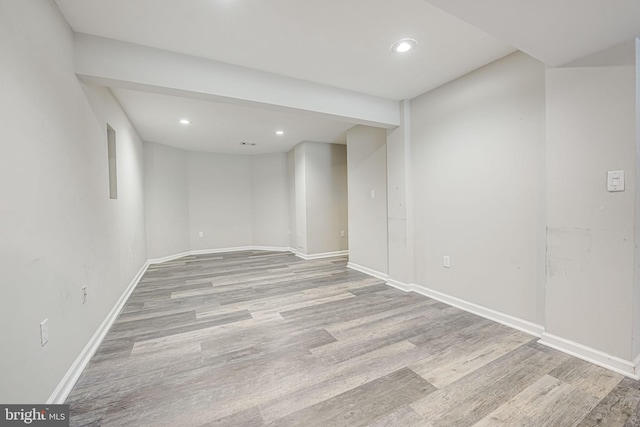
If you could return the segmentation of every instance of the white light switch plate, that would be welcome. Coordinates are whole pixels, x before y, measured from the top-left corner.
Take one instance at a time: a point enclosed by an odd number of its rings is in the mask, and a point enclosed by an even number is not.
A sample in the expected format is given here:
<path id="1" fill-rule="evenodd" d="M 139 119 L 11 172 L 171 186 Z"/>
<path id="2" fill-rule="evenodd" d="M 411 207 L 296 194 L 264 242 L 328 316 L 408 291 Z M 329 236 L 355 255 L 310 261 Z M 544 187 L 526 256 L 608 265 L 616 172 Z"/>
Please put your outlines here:
<path id="1" fill-rule="evenodd" d="M 619 170 L 617 171 L 608 171 L 607 176 L 607 188 L 609 192 L 620 192 L 625 190 L 625 185 L 624 170 Z"/>

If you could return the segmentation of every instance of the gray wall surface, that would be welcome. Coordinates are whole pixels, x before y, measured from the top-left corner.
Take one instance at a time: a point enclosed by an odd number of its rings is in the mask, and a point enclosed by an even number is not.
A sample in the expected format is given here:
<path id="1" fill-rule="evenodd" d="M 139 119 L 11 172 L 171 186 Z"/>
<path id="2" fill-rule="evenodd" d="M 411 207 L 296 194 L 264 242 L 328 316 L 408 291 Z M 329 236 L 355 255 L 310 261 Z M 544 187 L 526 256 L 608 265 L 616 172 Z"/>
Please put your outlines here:
<path id="1" fill-rule="evenodd" d="M 138 135 L 108 89 L 82 85 L 75 76 L 73 62 L 73 34 L 54 3 L 46 1 L 4 1 L 0 15 L 0 94 L 0 192 L 3 198 L 0 208 L 0 266 L 3 293 L 0 299 L 2 350 L 0 354 L 0 402 L 7 403 L 45 402 L 147 259 L 143 199 L 143 147 Z M 107 122 L 116 131 L 117 149 L 118 199 L 110 200 L 109 193 L 107 138 Z M 41 347 L 39 323 L 48 318 L 50 342 Z M 82 303 L 82 286 L 87 286 L 87 303 Z"/>
<path id="2" fill-rule="evenodd" d="M 152 143 L 145 143 L 145 170 L 147 233 L 149 257 L 155 259 L 190 251 L 258 246 L 285 248 L 289 246 L 289 217 L 288 200 L 289 184 L 287 174 L 287 155 L 283 153 L 249 156 L 216 154 L 186 151 Z"/>
<path id="3" fill-rule="evenodd" d="M 342 145 L 310 142 L 305 142 L 306 201 L 308 254 L 316 254 L 347 250 L 348 244 L 347 169 L 346 146 Z M 341 238 L 341 231 L 344 231 L 345 236 Z"/>
<path id="4" fill-rule="evenodd" d="M 347 188 L 347 168 L 346 149 L 345 145 L 311 142 L 299 143 L 289 154 L 288 175 L 295 180 L 290 184 L 290 210 L 295 216 L 295 220 L 291 221 L 295 236 L 295 249 L 305 255 L 320 254 L 348 250 L 348 211 Z"/>
<path id="5" fill-rule="evenodd" d="M 544 65 L 519 52 L 504 58 L 413 100 L 411 104 L 411 178 L 413 187 L 415 262 L 416 283 L 458 298 L 532 322 L 540 321 L 543 311 L 539 304 L 538 291 L 544 288 L 544 241 L 545 225 L 544 210 L 545 84 Z M 450 256 L 451 268 L 443 268 L 443 256 Z"/>
<path id="6" fill-rule="evenodd" d="M 546 330 L 550 333 L 628 360 L 632 359 L 631 331 L 633 318 L 634 241 L 636 187 L 635 183 L 636 165 L 636 74 L 634 65 L 601 64 L 591 66 L 586 64 L 546 70 L 547 141 L 547 255 Z M 625 170 L 625 192 L 611 193 L 607 191 L 607 173 L 611 170 Z"/>
<path id="7" fill-rule="evenodd" d="M 168 255 L 183 253 L 190 250 L 190 228 L 188 186 L 188 173 L 187 152 L 182 150 L 154 143 L 144 143 L 144 153 L 145 215 L 148 255 L 150 259 L 157 259 Z"/>
<path id="8" fill-rule="evenodd" d="M 350 262 L 359 266 L 367 268 L 384 274 L 388 274 L 387 223 L 387 154 L 386 149 L 387 130 L 365 126 L 357 126 L 347 131 L 348 183 Z"/>

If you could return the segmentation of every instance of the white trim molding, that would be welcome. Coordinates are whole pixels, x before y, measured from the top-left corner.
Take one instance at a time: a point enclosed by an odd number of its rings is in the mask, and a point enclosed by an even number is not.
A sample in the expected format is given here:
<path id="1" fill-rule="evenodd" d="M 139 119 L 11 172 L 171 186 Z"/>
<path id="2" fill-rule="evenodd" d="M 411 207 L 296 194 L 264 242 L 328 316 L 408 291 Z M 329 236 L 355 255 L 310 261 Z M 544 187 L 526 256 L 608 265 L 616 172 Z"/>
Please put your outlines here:
<path id="1" fill-rule="evenodd" d="M 634 367 L 635 378 L 640 380 L 640 354 L 638 354 L 638 355 L 634 360 L 632 363 L 633 363 Z"/>
<path id="2" fill-rule="evenodd" d="M 147 260 L 127 287 L 114 306 L 80 353 L 62 379 L 47 401 L 46 404 L 63 404 L 67 398 L 80 376 L 95 353 L 133 291 L 145 273 L 150 264 Z"/>
<path id="3" fill-rule="evenodd" d="M 230 252 L 253 251 L 262 251 L 283 252 L 287 252 L 291 249 L 287 247 L 261 246 L 244 246 L 242 247 L 221 248 L 211 249 L 193 250 L 189 251 L 188 255 L 202 255 L 207 254 L 226 253 Z"/>
<path id="4" fill-rule="evenodd" d="M 233 252 L 250 251 L 254 250 L 254 247 L 250 246 L 244 246 L 242 247 L 224 248 L 204 249 L 192 250 L 188 252 L 188 256 L 201 255 L 213 254 L 222 253 Z"/>
<path id="5" fill-rule="evenodd" d="M 386 280 L 388 285 L 398 289 L 405 292 L 412 292 L 413 290 L 413 286 L 409 284 L 407 284 L 390 278 Z"/>
<path id="6" fill-rule="evenodd" d="M 466 311 L 524 332 L 539 338 L 544 331 L 544 326 L 522 319 L 473 303 L 430 289 L 421 285 L 413 284 L 414 291 L 420 294 L 437 300 Z"/>
<path id="7" fill-rule="evenodd" d="M 640 363 L 640 355 L 633 361 L 628 361 L 592 348 L 552 334 L 544 332 L 541 339 L 537 342 L 544 345 L 610 370 L 631 378 L 636 380 L 640 380 L 640 372 L 637 370 Z"/>
<path id="8" fill-rule="evenodd" d="M 158 264 L 170 261 L 191 255 L 190 251 L 180 253 L 171 255 L 159 258 L 151 259 L 147 260 L 149 264 Z"/>
<path id="9" fill-rule="evenodd" d="M 354 270 L 364 273 L 382 280 L 387 281 L 388 279 L 388 275 L 366 267 L 355 264 L 351 262 L 348 262 L 347 267 Z"/>
<path id="10" fill-rule="evenodd" d="M 300 258 L 307 260 L 311 260 L 327 258 L 346 256 L 348 256 L 349 252 L 348 250 L 322 253 L 312 254 L 304 254 L 292 248 L 288 248 L 289 251 L 293 253 Z"/>
<path id="11" fill-rule="evenodd" d="M 289 247 L 255 246 L 244 246 L 242 247 L 221 248 L 209 249 L 192 250 L 159 258 L 149 260 L 149 264 L 157 264 L 174 260 L 188 256 L 201 255 L 232 252 L 251 251 L 262 251 L 285 252 L 293 252 Z"/>
<path id="12" fill-rule="evenodd" d="M 536 337 L 541 337 L 544 331 L 544 326 L 500 312 L 433 290 L 421 285 L 413 284 L 407 284 L 390 279 L 387 282 L 389 285 L 406 292 L 415 292 L 471 313 L 521 331 Z"/>

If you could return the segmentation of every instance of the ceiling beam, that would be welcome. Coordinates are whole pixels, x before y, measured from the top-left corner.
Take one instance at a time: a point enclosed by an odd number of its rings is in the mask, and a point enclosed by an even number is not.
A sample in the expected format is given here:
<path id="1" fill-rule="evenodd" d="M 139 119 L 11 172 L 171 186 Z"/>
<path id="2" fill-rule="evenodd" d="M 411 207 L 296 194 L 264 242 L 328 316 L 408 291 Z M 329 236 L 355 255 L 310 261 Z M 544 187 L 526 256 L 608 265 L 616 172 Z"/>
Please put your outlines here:
<path id="1" fill-rule="evenodd" d="M 335 118 L 341 118 L 353 123 L 388 128 L 394 128 L 400 124 L 400 111 L 399 102 L 292 78 L 201 58 L 85 34 L 75 33 L 75 70 L 77 75 L 84 80 L 111 87 L 118 87 L 230 103 L 299 111 L 325 115 Z"/>

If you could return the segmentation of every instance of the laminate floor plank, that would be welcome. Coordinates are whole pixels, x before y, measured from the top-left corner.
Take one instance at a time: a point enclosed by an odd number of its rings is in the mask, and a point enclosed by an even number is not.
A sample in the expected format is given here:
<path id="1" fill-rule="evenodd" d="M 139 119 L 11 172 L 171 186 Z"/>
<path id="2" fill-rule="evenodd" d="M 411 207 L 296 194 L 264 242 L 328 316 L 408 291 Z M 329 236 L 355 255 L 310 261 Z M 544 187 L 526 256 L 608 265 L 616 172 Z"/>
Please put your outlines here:
<path id="1" fill-rule="evenodd" d="M 430 421 L 430 425 L 447 427 L 454 426 L 469 426 L 479 421 L 500 406 L 534 383 L 542 376 L 557 366 L 569 356 L 540 352 L 528 346 L 521 346 L 504 356 L 486 365 L 481 369 L 472 373 L 418 401 L 409 404 L 415 411 Z"/>
<path id="2" fill-rule="evenodd" d="M 362 316 L 346 321 L 334 323 L 326 327 L 327 331 L 336 336 L 350 333 L 347 331 L 360 327 L 372 327 L 372 324 L 381 320 L 398 315 L 404 316 L 408 313 L 420 314 L 422 309 L 433 304 L 433 300 L 426 299 L 412 303 L 404 304 L 394 307 L 389 304 L 382 307 L 382 309 L 368 315 Z"/>
<path id="3" fill-rule="evenodd" d="M 421 318 L 440 315 L 441 313 L 429 303 L 420 302 L 413 305 L 403 305 L 400 310 L 386 310 L 373 316 L 364 316 L 368 321 L 363 321 L 363 316 L 348 322 L 342 322 L 342 328 L 337 323 L 326 328 L 337 338 L 341 341 L 352 341 L 367 336 L 374 335 L 381 337 L 381 332 L 388 335 L 392 335 L 395 329 L 401 329 L 406 328 L 407 321 L 411 326 L 411 322 L 418 318 Z M 424 324 L 424 319 L 421 320 L 420 324 Z M 350 323 L 350 326 L 343 326 Z"/>
<path id="4" fill-rule="evenodd" d="M 313 349 L 312 352 L 323 364 L 328 365 L 344 361 L 388 345 L 406 340 L 421 333 L 424 329 L 428 328 L 429 322 L 431 318 L 428 311 L 426 314 L 389 326 L 385 329 L 364 334 L 354 335 L 347 339 L 342 339 L 332 343 Z"/>
<path id="5" fill-rule="evenodd" d="M 370 278 L 354 282 L 350 285 L 340 284 L 318 288 L 314 288 L 291 293 L 276 297 L 257 297 L 249 301 L 240 302 L 223 306 L 204 307 L 196 311 L 196 316 L 199 318 L 210 316 L 217 316 L 223 313 L 246 309 L 251 312 L 267 310 L 274 310 L 281 312 L 294 309 L 286 307 L 292 304 L 316 299 L 322 297 L 326 297 L 343 294 L 359 287 L 369 286 L 373 282 L 377 282 L 377 279 Z"/>
<path id="6" fill-rule="evenodd" d="M 505 404 L 501 406 L 479 422 L 474 427 L 509 426 L 536 427 L 554 427 L 558 425 L 575 425 L 597 404 L 598 399 L 584 391 L 549 375 L 545 375 Z"/>
<path id="7" fill-rule="evenodd" d="M 623 379 L 622 375 L 584 361 L 573 358 L 566 361 L 548 374 L 567 383 L 574 385 L 596 397 L 600 400 L 607 396 L 613 389 Z"/>
<path id="8" fill-rule="evenodd" d="M 455 342 L 435 355 L 411 366 L 413 370 L 438 388 L 442 388 L 465 376 L 481 368 L 487 364 L 512 351 L 531 340 L 531 336 L 495 323 L 487 326 L 473 330 L 473 335 L 466 339 Z"/>
<path id="9" fill-rule="evenodd" d="M 257 407 L 253 407 L 246 410 L 241 411 L 219 419 L 211 421 L 201 425 L 200 427 L 236 427 L 240 426 L 245 427 L 260 427 L 265 425 L 260 415 L 260 413 Z"/>
<path id="10" fill-rule="evenodd" d="M 369 426 L 372 427 L 387 427 L 391 426 L 414 427 L 424 426 L 426 423 L 425 419 L 414 411 L 409 405 L 404 405 L 399 408 L 384 415 L 373 421 Z"/>
<path id="11" fill-rule="evenodd" d="M 261 412 L 266 422 L 271 422 L 295 412 L 317 404 L 374 380 L 408 366 L 413 361 L 417 361 L 426 355 L 426 349 L 419 349 L 408 341 L 401 341 L 372 351 L 342 362 L 327 366 L 317 365 L 304 377 L 304 381 L 297 384 L 293 387 L 289 387 L 290 392 L 284 393 L 260 405 Z"/>
<path id="12" fill-rule="evenodd" d="M 420 398 L 434 391 L 436 388 L 407 368 L 403 368 L 399 370 L 323 401 L 315 405 L 277 420 L 271 425 L 284 426 L 340 426 L 347 425 L 355 427 L 368 425 L 380 416 L 395 409 Z"/>
<path id="13" fill-rule="evenodd" d="M 347 259 L 342 257 L 305 261 L 287 252 L 247 251 L 188 256 L 149 267 L 68 396 L 72 426 L 342 426 L 447 426 L 497 425 L 638 427 L 640 423 L 640 383 L 536 343 L 536 338 L 429 298 L 390 287 L 383 281 L 346 267 Z"/>
<path id="14" fill-rule="evenodd" d="M 596 427 L 600 426 L 615 427 L 623 427 L 640 426 L 640 387 L 637 381 L 625 378 L 604 398 L 582 419 L 578 425 L 580 427 Z"/>

